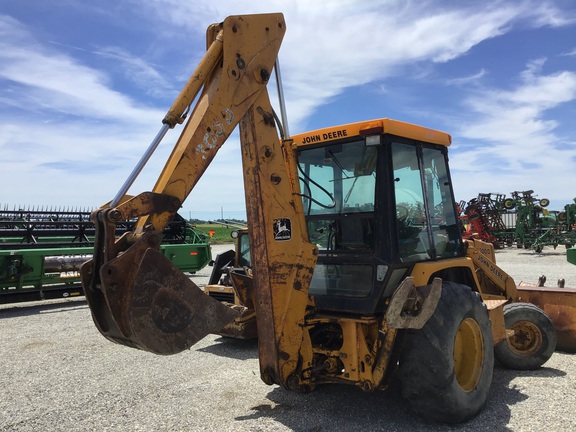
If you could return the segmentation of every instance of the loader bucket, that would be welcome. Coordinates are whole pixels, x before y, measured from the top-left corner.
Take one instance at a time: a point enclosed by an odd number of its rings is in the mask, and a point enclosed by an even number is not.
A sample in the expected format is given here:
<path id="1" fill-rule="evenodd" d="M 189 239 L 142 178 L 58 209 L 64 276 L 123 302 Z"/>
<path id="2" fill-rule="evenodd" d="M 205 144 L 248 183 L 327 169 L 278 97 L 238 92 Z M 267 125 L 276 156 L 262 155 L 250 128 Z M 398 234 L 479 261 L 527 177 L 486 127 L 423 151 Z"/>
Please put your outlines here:
<path id="1" fill-rule="evenodd" d="M 84 264 L 81 271 L 85 294 L 90 307 L 95 324 L 102 334 L 113 342 L 163 355 L 175 354 L 189 348 L 208 334 L 216 331 L 235 319 L 239 313 L 206 295 L 185 275 L 157 250 L 151 246 L 155 242 L 144 238 L 123 253 L 102 266 L 98 275 L 93 274 L 93 265 L 90 261 Z"/>
<path id="2" fill-rule="evenodd" d="M 247 274 L 241 269 L 233 269 L 229 272 L 232 285 L 239 299 L 241 304 L 232 306 L 235 310 L 239 311 L 239 315 L 235 319 L 235 320 L 227 325 L 217 333 L 223 336 L 240 339 L 252 339 L 257 337 L 257 325 L 256 314 L 254 304 L 254 296 L 253 279 L 251 275 Z"/>
<path id="3" fill-rule="evenodd" d="M 218 331 L 216 334 L 227 337 L 238 339 L 253 339 L 257 337 L 257 329 L 256 312 L 253 310 L 240 305 L 234 305 L 230 307 L 239 312 L 238 317 L 233 321 Z"/>
<path id="4" fill-rule="evenodd" d="M 537 306 L 541 309 L 549 316 L 555 327 L 557 332 L 557 350 L 572 353 L 576 353 L 576 289 L 566 288 L 538 287 L 521 282 L 518 286 L 519 301 L 531 303 Z"/>

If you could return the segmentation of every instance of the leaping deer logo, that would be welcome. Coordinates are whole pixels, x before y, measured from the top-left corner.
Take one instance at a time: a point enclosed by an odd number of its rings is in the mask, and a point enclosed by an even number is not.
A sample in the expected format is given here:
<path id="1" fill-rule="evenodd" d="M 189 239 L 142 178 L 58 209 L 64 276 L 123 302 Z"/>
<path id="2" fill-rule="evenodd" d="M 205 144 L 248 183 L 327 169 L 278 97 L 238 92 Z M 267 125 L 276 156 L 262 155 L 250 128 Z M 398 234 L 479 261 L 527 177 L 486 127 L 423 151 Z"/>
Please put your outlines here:
<path id="1" fill-rule="evenodd" d="M 274 220 L 274 236 L 275 240 L 283 241 L 291 239 L 291 223 L 290 219 L 286 218 L 280 218 Z"/>

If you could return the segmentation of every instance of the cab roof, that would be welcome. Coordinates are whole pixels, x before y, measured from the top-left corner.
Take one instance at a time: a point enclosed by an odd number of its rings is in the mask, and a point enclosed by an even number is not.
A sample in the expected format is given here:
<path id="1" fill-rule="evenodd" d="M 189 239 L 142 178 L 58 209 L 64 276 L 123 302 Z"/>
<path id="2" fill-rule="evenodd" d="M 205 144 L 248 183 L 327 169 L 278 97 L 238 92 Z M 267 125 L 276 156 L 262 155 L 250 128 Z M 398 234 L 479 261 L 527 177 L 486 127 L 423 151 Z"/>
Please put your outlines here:
<path id="1" fill-rule="evenodd" d="M 404 122 L 386 118 L 382 118 L 324 128 L 291 136 L 297 146 L 300 147 L 347 138 L 362 137 L 370 135 L 385 134 L 389 134 L 424 142 L 443 145 L 447 147 L 451 144 L 451 138 L 450 134 L 440 131 Z"/>

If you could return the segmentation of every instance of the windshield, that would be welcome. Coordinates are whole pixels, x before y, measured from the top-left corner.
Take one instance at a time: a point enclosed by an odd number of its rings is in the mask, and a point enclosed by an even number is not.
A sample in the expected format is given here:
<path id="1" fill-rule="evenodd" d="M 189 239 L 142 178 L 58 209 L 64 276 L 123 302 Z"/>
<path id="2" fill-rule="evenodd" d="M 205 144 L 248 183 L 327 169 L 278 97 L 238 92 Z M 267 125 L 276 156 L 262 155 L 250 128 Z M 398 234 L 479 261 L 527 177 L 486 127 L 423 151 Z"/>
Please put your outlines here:
<path id="1" fill-rule="evenodd" d="M 308 215 L 321 214 L 341 214 L 351 212 L 370 212 L 374 210 L 376 175 L 376 169 L 377 151 L 375 147 L 367 147 L 363 140 L 343 144 L 339 144 L 313 149 L 302 150 L 299 154 L 300 177 L 304 208 Z"/>
<path id="2" fill-rule="evenodd" d="M 320 148 L 302 150 L 299 154 L 300 182 L 310 239 L 321 251 L 370 255 L 374 249 L 375 241 L 375 215 L 377 147 L 366 146 L 364 140 L 345 143 L 339 143 Z M 310 287 L 310 294 L 361 298 L 369 295 L 372 289 L 373 270 L 372 265 L 341 262 L 339 259 L 332 263 L 317 262 Z"/>

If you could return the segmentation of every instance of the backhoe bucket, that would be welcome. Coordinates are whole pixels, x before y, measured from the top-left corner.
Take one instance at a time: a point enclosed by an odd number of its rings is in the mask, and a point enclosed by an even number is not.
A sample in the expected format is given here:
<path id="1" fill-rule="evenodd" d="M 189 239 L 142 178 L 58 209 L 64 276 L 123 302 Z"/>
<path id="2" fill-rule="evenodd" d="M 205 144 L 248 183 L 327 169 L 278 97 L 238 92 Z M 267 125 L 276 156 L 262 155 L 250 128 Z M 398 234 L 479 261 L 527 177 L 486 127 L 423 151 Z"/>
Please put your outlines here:
<path id="1" fill-rule="evenodd" d="M 82 277 L 86 296 L 95 322 L 102 335 L 117 343 L 163 355 L 175 354 L 189 348 L 208 334 L 217 331 L 236 318 L 239 313 L 204 294 L 195 284 L 156 249 L 148 247 L 145 241 L 139 241 L 122 254 L 102 266 L 100 272 L 100 284 L 92 284 L 92 262 L 87 262 L 82 269 Z"/>
<path id="2" fill-rule="evenodd" d="M 549 316 L 555 327 L 557 332 L 557 350 L 572 353 L 576 353 L 576 289 L 566 288 L 539 287 L 521 282 L 518 286 L 519 301 L 532 303 L 540 308 Z"/>

